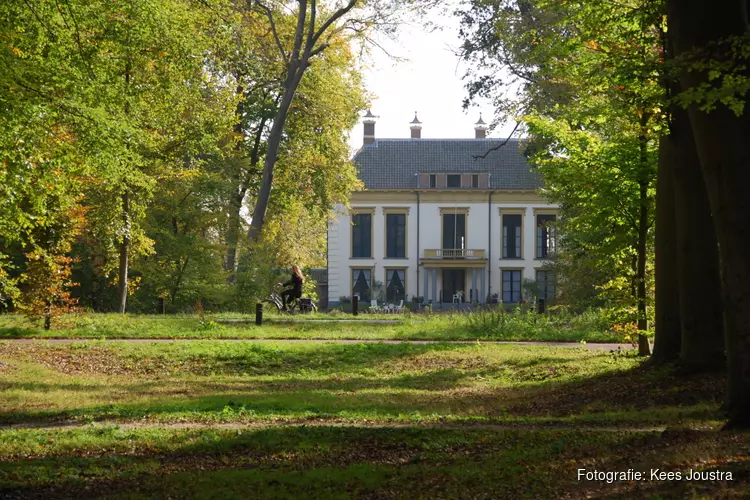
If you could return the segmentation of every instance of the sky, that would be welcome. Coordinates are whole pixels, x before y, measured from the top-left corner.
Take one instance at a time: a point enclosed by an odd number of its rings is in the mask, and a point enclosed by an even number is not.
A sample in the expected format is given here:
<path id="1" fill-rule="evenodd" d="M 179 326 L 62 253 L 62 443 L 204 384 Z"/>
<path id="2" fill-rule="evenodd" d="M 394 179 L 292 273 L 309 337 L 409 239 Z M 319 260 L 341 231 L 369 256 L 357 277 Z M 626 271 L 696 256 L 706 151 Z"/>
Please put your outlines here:
<path id="1" fill-rule="evenodd" d="M 375 127 L 375 138 L 410 138 L 409 124 L 417 113 L 422 125 L 422 138 L 474 138 L 474 125 L 482 112 L 483 121 L 490 123 L 493 117 L 493 109 L 489 102 L 484 101 L 464 112 L 462 102 L 468 96 L 462 77 L 467 67 L 455 53 L 460 45 L 458 34 L 458 20 L 448 14 L 439 18 L 444 29 L 431 31 L 420 25 L 406 25 L 400 29 L 396 40 L 381 42 L 388 52 L 407 60 L 403 62 L 395 61 L 378 48 L 374 48 L 363 73 L 367 90 L 374 95 L 372 102 L 372 113 L 378 117 Z M 350 133 L 350 147 L 354 152 L 362 145 L 363 127 L 361 121 Z M 496 128 L 487 136 L 505 138 L 512 129 L 512 125 Z"/>

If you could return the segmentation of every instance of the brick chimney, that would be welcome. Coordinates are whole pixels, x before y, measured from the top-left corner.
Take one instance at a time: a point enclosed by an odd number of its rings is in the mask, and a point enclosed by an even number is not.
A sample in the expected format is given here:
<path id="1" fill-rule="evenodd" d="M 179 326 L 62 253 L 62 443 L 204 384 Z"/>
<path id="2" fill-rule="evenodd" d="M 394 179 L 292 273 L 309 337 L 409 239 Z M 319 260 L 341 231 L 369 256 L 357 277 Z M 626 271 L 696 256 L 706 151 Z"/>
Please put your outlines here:
<path id="1" fill-rule="evenodd" d="M 411 134 L 411 138 L 421 138 L 421 130 L 422 128 L 421 123 L 418 119 L 416 110 L 415 113 L 415 117 L 410 123 Z"/>
<path id="2" fill-rule="evenodd" d="M 363 140 L 363 144 L 366 145 L 371 144 L 375 142 L 375 128 L 376 116 L 371 113 L 371 110 L 368 109 L 367 114 L 363 118 L 364 129 Z"/>
<path id="3" fill-rule="evenodd" d="M 483 121 L 481 113 L 478 122 L 475 123 L 475 139 L 486 139 L 487 124 Z"/>

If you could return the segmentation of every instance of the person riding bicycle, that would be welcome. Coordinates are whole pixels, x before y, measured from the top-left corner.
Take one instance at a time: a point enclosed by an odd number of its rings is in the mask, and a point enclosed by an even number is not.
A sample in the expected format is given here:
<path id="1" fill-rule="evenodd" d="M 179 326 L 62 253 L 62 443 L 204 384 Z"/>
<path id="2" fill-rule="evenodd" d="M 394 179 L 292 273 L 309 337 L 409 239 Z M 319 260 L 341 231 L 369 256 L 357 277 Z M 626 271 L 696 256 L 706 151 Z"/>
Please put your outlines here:
<path id="1" fill-rule="evenodd" d="M 286 286 L 292 285 L 290 286 L 292 287 L 285 290 L 280 294 L 282 298 L 283 310 L 287 310 L 287 303 L 288 303 L 295 299 L 299 299 L 302 295 L 302 286 L 304 281 L 304 277 L 297 265 L 293 265 L 291 269 L 292 273 L 291 279 L 281 285 Z"/>

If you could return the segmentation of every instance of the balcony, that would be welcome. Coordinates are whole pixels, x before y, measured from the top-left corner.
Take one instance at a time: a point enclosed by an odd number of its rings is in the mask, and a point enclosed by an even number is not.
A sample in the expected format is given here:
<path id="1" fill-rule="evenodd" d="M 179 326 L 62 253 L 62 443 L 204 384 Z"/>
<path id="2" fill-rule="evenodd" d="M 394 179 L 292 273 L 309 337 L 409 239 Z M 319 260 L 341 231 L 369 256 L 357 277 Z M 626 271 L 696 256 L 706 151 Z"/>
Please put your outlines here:
<path id="1" fill-rule="evenodd" d="M 485 259 L 485 249 L 424 249 L 424 259 L 433 259 L 437 260 L 444 259 Z"/>

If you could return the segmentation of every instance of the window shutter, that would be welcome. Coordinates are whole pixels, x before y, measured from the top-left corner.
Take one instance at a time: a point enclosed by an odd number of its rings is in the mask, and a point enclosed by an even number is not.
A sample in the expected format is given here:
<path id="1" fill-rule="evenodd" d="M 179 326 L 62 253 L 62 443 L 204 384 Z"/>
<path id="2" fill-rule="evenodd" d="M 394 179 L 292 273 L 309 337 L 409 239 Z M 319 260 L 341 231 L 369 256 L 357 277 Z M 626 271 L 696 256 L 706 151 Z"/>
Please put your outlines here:
<path id="1" fill-rule="evenodd" d="M 482 173 L 484 174 L 479 174 L 479 188 L 482 189 L 488 189 L 489 187 L 489 175 L 486 173 Z"/>
<path id="2" fill-rule="evenodd" d="M 447 175 L 445 174 L 437 174 L 437 188 L 446 188 L 447 186 Z"/>
<path id="3" fill-rule="evenodd" d="M 462 174 L 461 183 L 461 187 L 464 188 L 471 188 L 472 186 L 472 175 L 470 174 Z"/>
<path id="4" fill-rule="evenodd" d="M 418 187 L 421 188 L 429 188 L 429 174 L 427 173 L 419 173 L 418 182 Z"/>

